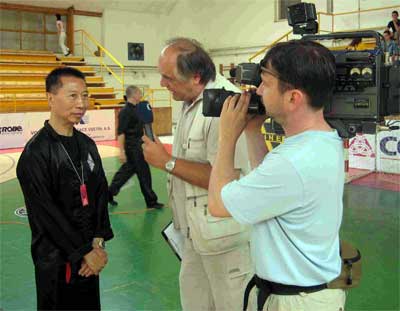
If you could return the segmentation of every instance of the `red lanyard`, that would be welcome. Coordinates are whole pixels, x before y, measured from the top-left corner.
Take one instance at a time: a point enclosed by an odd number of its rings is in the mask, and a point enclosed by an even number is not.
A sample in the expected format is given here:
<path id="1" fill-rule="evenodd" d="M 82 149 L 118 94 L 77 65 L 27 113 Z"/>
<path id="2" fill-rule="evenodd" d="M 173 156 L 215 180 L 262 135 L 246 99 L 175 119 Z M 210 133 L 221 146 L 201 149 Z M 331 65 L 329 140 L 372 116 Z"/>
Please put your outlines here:
<path id="1" fill-rule="evenodd" d="M 82 178 L 80 177 L 76 168 L 70 156 L 62 143 L 61 144 L 61 145 L 71 164 L 80 182 L 80 191 L 82 206 L 85 207 L 89 205 L 89 201 L 88 198 L 86 185 L 84 182 L 83 164 L 81 160 L 80 164 L 81 163 L 82 174 Z"/>

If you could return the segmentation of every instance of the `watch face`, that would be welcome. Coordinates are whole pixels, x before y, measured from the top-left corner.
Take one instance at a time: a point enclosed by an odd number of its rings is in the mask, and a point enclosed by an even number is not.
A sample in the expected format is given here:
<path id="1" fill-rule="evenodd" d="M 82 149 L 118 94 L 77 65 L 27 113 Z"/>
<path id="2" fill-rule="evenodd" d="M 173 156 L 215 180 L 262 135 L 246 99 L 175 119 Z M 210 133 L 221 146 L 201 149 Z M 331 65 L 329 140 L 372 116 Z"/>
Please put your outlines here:
<path id="1" fill-rule="evenodd" d="M 172 171 L 175 165 L 175 164 L 174 160 L 170 160 L 172 161 L 168 161 L 166 164 L 166 167 L 167 171 L 170 171 L 168 172 Z"/>

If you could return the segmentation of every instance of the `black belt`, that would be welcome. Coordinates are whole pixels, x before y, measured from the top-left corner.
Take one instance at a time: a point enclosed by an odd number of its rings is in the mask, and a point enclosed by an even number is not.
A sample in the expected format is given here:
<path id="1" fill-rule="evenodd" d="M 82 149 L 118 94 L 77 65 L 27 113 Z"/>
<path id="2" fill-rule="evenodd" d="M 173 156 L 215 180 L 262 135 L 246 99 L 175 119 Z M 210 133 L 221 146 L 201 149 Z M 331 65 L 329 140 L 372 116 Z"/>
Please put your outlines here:
<path id="1" fill-rule="evenodd" d="M 297 295 L 302 292 L 309 293 L 316 292 L 327 288 L 327 283 L 319 285 L 306 287 L 300 286 L 288 285 L 276 283 L 259 278 L 257 275 L 254 275 L 247 285 L 245 290 L 243 308 L 244 311 L 247 309 L 249 297 L 251 291 L 256 285 L 259 290 L 257 297 L 257 310 L 262 310 L 267 299 L 269 295 L 273 294 L 278 295 Z"/>

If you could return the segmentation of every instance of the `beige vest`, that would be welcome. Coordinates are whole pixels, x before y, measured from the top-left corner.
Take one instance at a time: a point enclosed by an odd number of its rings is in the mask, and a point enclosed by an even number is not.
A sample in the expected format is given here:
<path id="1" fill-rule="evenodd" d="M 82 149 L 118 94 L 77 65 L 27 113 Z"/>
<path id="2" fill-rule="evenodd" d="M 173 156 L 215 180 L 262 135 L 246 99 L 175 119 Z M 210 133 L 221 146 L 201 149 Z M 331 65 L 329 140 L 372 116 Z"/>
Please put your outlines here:
<path id="1" fill-rule="evenodd" d="M 248 227 L 238 223 L 232 218 L 224 218 L 214 217 L 210 215 L 207 207 L 208 201 L 208 191 L 185 182 L 186 199 L 184 209 L 185 209 L 188 223 L 188 236 L 192 239 L 195 250 L 200 254 L 205 255 L 213 255 L 227 252 L 249 241 L 249 236 Z M 211 122 L 211 118 L 207 118 L 203 116 L 202 111 L 203 104 L 201 100 L 194 109 L 197 109 L 187 140 L 183 143 L 184 153 L 184 159 L 196 162 L 205 162 L 207 149 L 206 142 Z M 179 228 L 176 207 L 172 205 L 175 227 Z"/>

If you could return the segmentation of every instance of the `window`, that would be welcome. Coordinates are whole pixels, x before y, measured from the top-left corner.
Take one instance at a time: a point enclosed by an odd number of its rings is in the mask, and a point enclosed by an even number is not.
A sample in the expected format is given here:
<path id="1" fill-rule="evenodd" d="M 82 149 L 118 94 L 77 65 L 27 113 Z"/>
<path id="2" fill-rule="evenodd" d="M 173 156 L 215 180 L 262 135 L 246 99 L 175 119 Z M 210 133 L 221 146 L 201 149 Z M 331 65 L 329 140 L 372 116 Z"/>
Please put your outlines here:
<path id="1" fill-rule="evenodd" d="M 287 19 L 287 7 L 292 5 L 297 4 L 303 2 L 300 0 L 276 0 L 276 9 L 277 7 L 276 21 L 285 20 Z"/>
<path id="2" fill-rule="evenodd" d="M 61 52 L 58 42 L 58 37 L 56 25 L 56 18 L 54 14 L 50 14 L 38 12 L 26 12 L 22 10 L 7 10 L 0 9 L 0 49 L 7 49 L 49 50 L 56 52 Z M 64 14 L 62 17 L 65 29 L 66 29 L 66 17 Z"/>

